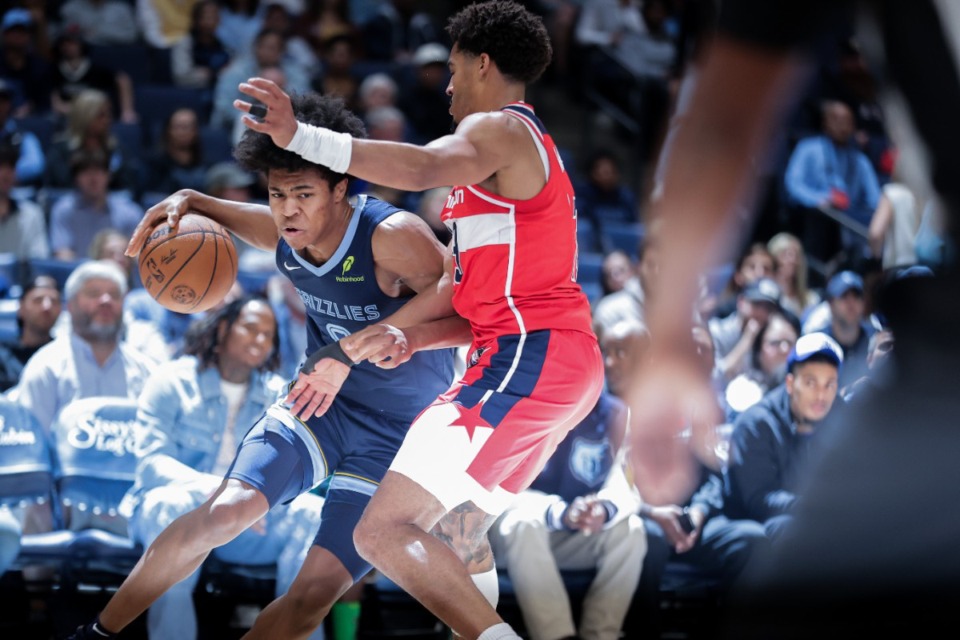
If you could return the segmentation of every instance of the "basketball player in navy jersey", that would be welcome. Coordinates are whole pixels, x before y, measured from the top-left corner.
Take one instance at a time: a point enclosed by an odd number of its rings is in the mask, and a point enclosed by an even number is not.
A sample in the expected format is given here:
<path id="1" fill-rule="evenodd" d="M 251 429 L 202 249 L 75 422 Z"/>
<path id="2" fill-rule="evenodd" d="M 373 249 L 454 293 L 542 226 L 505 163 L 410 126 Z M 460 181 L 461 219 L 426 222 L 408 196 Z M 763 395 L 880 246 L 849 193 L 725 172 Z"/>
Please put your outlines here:
<path id="1" fill-rule="evenodd" d="M 452 349 L 440 348 L 411 354 L 401 369 L 389 369 L 362 362 L 353 368 L 326 357 L 315 364 L 317 371 L 332 373 L 340 387 L 336 399 L 311 405 L 278 403 L 270 408 L 243 440 L 221 486 L 204 505 L 174 521 L 150 547 L 96 620 L 77 631 L 72 638 L 104 638 L 120 632 L 173 584 L 193 573 L 213 548 L 226 543 L 259 521 L 273 505 L 289 501 L 331 477 L 315 542 L 291 588 L 262 612 L 246 638 L 306 638 L 321 622 L 337 599 L 371 568 L 357 553 L 352 536 L 354 526 L 393 458 L 415 416 L 452 383 L 454 358 Z M 148 211 L 131 240 L 128 253 L 136 255 L 154 225 L 194 210 L 217 221 L 254 246 L 275 251 L 277 268 L 293 282 L 307 309 L 308 352 L 330 353 L 339 340 L 374 323 L 387 321 L 404 327 L 401 306 L 421 291 L 428 296 L 444 273 L 443 249 L 428 226 L 420 218 L 368 196 L 347 197 L 348 177 L 277 147 L 267 135 L 247 131 L 234 153 L 245 168 L 262 171 L 268 179 L 269 207 L 224 201 L 189 190 L 178 192 Z M 337 100 L 308 95 L 293 100 L 293 111 L 300 120 L 363 138 L 363 124 Z M 455 315 L 428 327 L 435 345 L 450 346 L 469 342 L 468 323 Z"/>
<path id="2" fill-rule="evenodd" d="M 572 187 L 553 141 L 525 98 L 526 86 L 539 78 L 553 54 L 543 21 L 516 2 L 493 0 L 468 6 L 450 19 L 448 31 L 454 44 L 449 58 L 451 113 L 457 125 L 455 132 L 422 146 L 359 139 L 296 121 L 288 97 L 273 82 L 253 78 L 239 88 L 266 107 L 259 117 L 243 116 L 247 127 L 270 135 L 276 144 L 323 165 L 381 185 L 413 191 L 455 184 L 441 217 L 451 230 L 450 267 L 435 296 L 414 298 L 405 308 L 405 321 L 433 321 L 452 307 L 470 322 L 473 335 L 466 374 L 418 417 L 354 533 L 359 552 L 467 640 L 499 640 L 519 637 L 496 613 L 497 579 L 486 533 L 495 518 L 532 482 L 558 444 L 594 407 L 603 385 L 603 365 L 591 324 L 589 304 L 576 282 L 576 214 Z M 372 360 L 388 368 L 419 350 L 423 333 L 412 327 L 397 327 L 385 322 L 343 339 L 342 347 L 352 361 Z M 326 399 L 333 391 L 308 379 L 297 400 L 319 394 Z M 438 524 L 447 545 L 430 534 Z M 248 112 L 253 104 L 240 100 L 234 106 Z"/>

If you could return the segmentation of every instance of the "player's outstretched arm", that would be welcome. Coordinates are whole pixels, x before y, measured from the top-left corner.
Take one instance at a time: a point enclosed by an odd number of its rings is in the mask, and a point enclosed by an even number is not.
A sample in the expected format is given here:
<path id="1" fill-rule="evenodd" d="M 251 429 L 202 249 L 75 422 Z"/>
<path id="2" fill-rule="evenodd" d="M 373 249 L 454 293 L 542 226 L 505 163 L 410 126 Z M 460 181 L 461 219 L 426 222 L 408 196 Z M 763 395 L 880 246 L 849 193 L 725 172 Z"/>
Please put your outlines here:
<path id="1" fill-rule="evenodd" d="M 632 408 L 631 457 L 635 481 L 644 499 L 656 504 L 678 503 L 688 496 L 698 472 L 690 453 L 676 434 L 690 422 L 690 414 L 708 415 L 716 410 L 713 389 L 689 349 L 691 313 L 698 293 L 700 275 L 736 244 L 736 211 L 749 200 L 755 186 L 753 162 L 764 154 L 772 131 L 795 92 L 790 88 L 799 86 L 796 60 L 788 55 L 751 47 L 719 35 L 709 50 L 690 104 L 668 156 L 662 197 L 651 212 L 663 222 L 658 241 L 663 295 L 651 300 L 645 314 L 651 335 L 656 336 L 649 360 L 658 362 L 657 368 L 642 367 L 628 401 Z"/>
<path id="2" fill-rule="evenodd" d="M 270 135 L 274 143 L 311 161 L 376 184 L 409 191 L 421 191 L 435 187 L 480 183 L 508 165 L 514 154 L 516 130 L 508 125 L 507 116 L 500 113 L 480 113 L 469 116 L 460 123 L 455 133 L 438 139 L 424 146 L 373 140 L 353 139 L 347 134 L 297 122 L 293 114 L 289 96 L 271 81 L 260 78 L 252 78 L 238 87 L 241 92 L 260 102 L 266 109 L 261 118 L 250 115 L 259 105 L 237 99 L 233 106 L 246 114 L 242 122 L 252 130 Z"/>
<path id="3" fill-rule="evenodd" d="M 175 229 L 181 216 L 191 211 L 197 212 L 219 223 L 248 243 L 259 248 L 271 251 L 275 250 L 279 237 L 278 231 L 267 206 L 219 199 L 190 189 L 185 189 L 176 192 L 150 208 L 146 212 L 132 235 L 125 253 L 131 257 L 138 255 L 154 227 L 165 222 Z"/>

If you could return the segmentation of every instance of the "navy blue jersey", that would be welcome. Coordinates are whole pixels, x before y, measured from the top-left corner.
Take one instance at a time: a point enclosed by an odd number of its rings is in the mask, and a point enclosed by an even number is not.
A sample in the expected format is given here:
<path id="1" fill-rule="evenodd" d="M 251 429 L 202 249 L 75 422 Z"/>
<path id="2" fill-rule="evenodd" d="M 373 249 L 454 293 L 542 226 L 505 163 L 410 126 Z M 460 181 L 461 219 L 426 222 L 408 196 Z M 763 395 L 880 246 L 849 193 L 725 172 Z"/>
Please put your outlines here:
<path id="1" fill-rule="evenodd" d="M 568 503 L 577 497 L 597 493 L 605 482 L 614 462 L 615 454 L 609 435 L 609 424 L 617 416 L 623 405 L 622 401 L 604 391 L 592 410 L 561 442 L 541 472 L 529 487 L 547 494 L 559 496 Z"/>
<path id="2" fill-rule="evenodd" d="M 376 226 L 400 209 L 372 197 L 358 196 L 350 224 L 340 245 L 330 260 L 318 267 L 300 256 L 283 240 L 279 242 L 276 253 L 277 268 L 293 282 L 307 309 L 308 353 L 384 319 L 399 309 L 410 297 L 390 297 L 381 290 L 377 282 L 371 241 Z M 419 412 L 450 386 L 453 378 L 454 349 L 419 351 L 406 363 L 394 370 L 383 370 L 365 361 L 355 366 L 338 394 L 338 401 L 345 400 L 409 425 Z"/>

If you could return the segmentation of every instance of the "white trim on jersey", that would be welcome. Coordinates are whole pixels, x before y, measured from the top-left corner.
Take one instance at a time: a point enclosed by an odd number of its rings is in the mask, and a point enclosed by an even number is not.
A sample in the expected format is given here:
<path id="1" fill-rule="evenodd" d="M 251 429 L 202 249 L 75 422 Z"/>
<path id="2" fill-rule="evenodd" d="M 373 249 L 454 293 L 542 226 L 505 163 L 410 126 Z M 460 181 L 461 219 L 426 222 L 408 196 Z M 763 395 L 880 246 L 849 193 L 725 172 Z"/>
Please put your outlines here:
<path id="1" fill-rule="evenodd" d="M 496 245 L 507 245 L 513 242 L 514 232 L 509 214 L 505 213 L 489 213 L 472 215 L 454 220 L 458 229 L 457 240 L 459 252 L 463 252 L 485 246 Z"/>
<path id="2" fill-rule="evenodd" d="M 521 338 L 518 344 L 515 357 L 497 392 L 501 392 L 507 386 L 522 357 L 526 334 L 525 324 L 522 316 L 515 304 L 512 295 L 512 285 L 515 268 L 516 234 L 515 205 L 511 203 L 498 200 L 487 194 L 481 192 L 471 185 L 466 188 L 476 196 L 505 210 L 504 214 L 481 214 L 457 219 L 458 234 L 457 241 L 460 251 L 464 251 L 461 238 L 460 229 L 461 222 L 477 217 L 487 218 L 494 216 L 488 223 L 497 223 L 499 228 L 498 237 L 502 237 L 504 231 L 508 232 L 509 255 L 505 281 L 504 296 L 517 322 Z M 485 402 L 494 391 L 489 389 L 484 395 L 480 402 Z M 507 224 L 499 224 L 505 216 Z"/>
<path id="3" fill-rule="evenodd" d="M 530 117 L 513 110 L 505 110 L 502 112 L 518 118 L 529 130 L 537 147 L 539 155 L 544 166 L 546 180 L 549 181 L 550 177 L 550 166 L 548 154 L 543 142 L 543 138 L 538 127 Z"/>

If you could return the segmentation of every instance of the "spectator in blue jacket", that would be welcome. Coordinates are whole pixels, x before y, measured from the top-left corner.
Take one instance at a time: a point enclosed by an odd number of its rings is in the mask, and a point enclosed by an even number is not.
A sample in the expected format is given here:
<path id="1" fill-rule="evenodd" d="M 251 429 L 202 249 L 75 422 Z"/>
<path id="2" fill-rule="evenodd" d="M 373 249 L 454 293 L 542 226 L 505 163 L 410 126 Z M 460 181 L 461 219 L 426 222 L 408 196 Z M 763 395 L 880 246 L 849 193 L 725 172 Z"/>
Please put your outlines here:
<path id="1" fill-rule="evenodd" d="M 218 488 L 247 429 L 275 400 L 285 381 L 273 372 L 279 364 L 276 317 L 265 299 L 245 295 L 204 318 L 197 330 L 188 333 L 185 356 L 162 366 L 148 379 L 139 403 L 138 419 L 143 429 L 137 449 L 144 456 L 138 466 L 137 482 L 125 500 L 132 537 L 148 547 L 173 520 L 199 506 Z M 285 593 L 303 562 L 319 523 L 322 499 L 308 492 L 287 505 L 278 505 L 257 525 L 212 552 L 217 558 L 232 563 L 255 565 L 277 563 L 277 594 Z M 198 637 L 192 595 L 200 569 L 161 596 L 148 610 L 147 623 L 150 640 L 192 640 Z M 312 638 L 322 638 L 322 630 Z"/>
<path id="2" fill-rule="evenodd" d="M 724 513 L 731 518 L 750 519 L 764 524 L 772 539 L 789 523 L 791 510 L 797 500 L 797 489 L 804 476 L 804 470 L 821 422 L 844 401 L 838 399 L 838 375 L 843 362 L 843 351 L 836 341 L 824 333 L 806 334 L 798 339 L 787 361 L 787 374 L 784 384 L 776 388 L 737 418 L 731 439 L 729 462 L 724 474 Z"/>
<path id="3" fill-rule="evenodd" d="M 856 250 L 861 258 L 869 250 L 864 239 L 847 232 L 838 235 L 838 225 L 812 209 L 833 209 L 845 213 L 861 224 L 868 225 L 879 201 L 880 193 L 878 178 L 870 160 L 854 145 L 853 136 L 855 130 L 853 113 L 846 104 L 836 101 L 826 101 L 822 107 L 823 133 L 800 141 L 792 153 L 785 175 L 785 185 L 790 203 L 800 209 L 796 214 L 801 220 L 804 247 L 822 261 L 832 258 L 842 237 L 842 248 L 849 253 Z"/>

